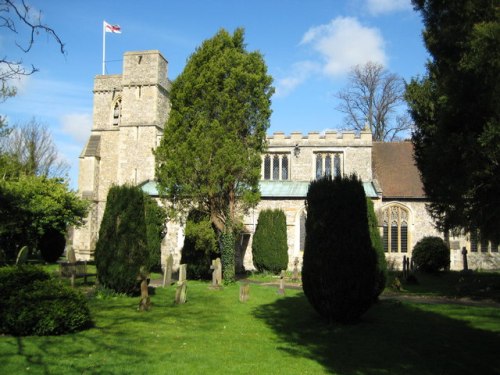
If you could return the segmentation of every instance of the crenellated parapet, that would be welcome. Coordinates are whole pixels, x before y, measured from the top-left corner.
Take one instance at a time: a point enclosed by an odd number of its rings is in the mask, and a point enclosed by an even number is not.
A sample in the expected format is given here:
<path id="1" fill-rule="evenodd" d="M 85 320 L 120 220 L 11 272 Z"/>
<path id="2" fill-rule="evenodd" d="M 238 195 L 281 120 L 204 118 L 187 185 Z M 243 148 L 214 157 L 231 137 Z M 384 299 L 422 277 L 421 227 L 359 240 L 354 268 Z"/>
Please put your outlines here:
<path id="1" fill-rule="evenodd" d="M 340 132 L 334 131 L 327 131 L 325 132 L 308 132 L 310 133 L 293 132 L 289 134 L 285 134 L 284 132 L 275 132 L 267 137 L 269 147 L 281 146 L 318 147 L 371 147 L 372 143 L 372 135 L 370 131 L 363 131 L 359 132 L 349 131 Z"/>

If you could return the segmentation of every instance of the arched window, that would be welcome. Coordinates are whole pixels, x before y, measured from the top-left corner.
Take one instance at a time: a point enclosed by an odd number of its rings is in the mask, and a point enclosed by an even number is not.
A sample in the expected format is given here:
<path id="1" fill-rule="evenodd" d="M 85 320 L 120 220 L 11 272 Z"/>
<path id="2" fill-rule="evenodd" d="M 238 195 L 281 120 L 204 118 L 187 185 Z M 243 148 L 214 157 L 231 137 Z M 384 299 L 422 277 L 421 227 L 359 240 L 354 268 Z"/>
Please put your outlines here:
<path id="1" fill-rule="evenodd" d="M 113 126 L 117 126 L 120 124 L 121 118 L 121 99 L 118 99 L 115 103 L 113 110 L 113 123 L 112 121 Z"/>
<path id="2" fill-rule="evenodd" d="M 282 171 L 281 175 L 281 179 L 284 180 L 288 180 L 288 158 L 285 154 L 282 158 L 282 164 L 281 171 Z"/>
<path id="3" fill-rule="evenodd" d="M 325 176 L 330 176 L 332 175 L 332 171 L 331 164 L 332 164 L 331 155 L 327 154 L 325 158 Z"/>
<path id="4" fill-rule="evenodd" d="M 280 163 L 279 157 L 278 155 L 274 155 L 273 160 L 273 180 L 279 180 L 279 161 Z"/>
<path id="5" fill-rule="evenodd" d="M 407 209 L 398 205 L 393 205 L 383 209 L 383 236 L 384 252 L 399 252 L 404 253 L 408 252 L 408 246 L 409 238 L 408 229 L 409 213 Z"/>
<path id="6" fill-rule="evenodd" d="M 316 179 L 320 179 L 322 177 L 323 173 L 323 167 L 322 156 L 321 154 L 317 154 L 316 157 Z"/>
<path id="7" fill-rule="evenodd" d="M 271 157 L 268 155 L 266 155 L 264 159 L 264 178 L 265 180 L 269 180 L 271 175 Z"/>
<path id="8" fill-rule="evenodd" d="M 334 159 L 334 177 L 337 177 L 341 176 L 341 163 L 340 156 L 339 154 L 335 154 Z"/>

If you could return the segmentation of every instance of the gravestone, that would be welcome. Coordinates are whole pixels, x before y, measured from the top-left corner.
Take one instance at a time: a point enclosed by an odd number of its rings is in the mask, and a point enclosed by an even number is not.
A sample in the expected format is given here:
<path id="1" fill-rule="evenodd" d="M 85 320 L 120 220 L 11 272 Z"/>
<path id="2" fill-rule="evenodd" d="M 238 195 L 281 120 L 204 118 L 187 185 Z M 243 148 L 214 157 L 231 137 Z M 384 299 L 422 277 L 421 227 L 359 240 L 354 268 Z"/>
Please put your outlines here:
<path id="1" fill-rule="evenodd" d="M 243 283 L 245 284 L 240 285 L 240 289 L 239 300 L 240 302 L 244 302 L 248 301 L 249 295 L 249 284 L 247 283 Z"/>
<path id="2" fill-rule="evenodd" d="M 292 277 L 292 281 L 295 282 L 299 281 L 299 271 L 298 267 L 299 263 L 299 259 L 296 257 L 294 261 L 294 265 Z"/>
<path id="3" fill-rule="evenodd" d="M 173 262 L 173 258 L 172 254 L 168 254 L 170 255 L 167 257 L 165 266 L 164 270 L 163 287 L 168 286 L 170 286 L 172 282 L 172 274 Z"/>
<path id="4" fill-rule="evenodd" d="M 181 283 L 187 280 L 186 279 L 187 264 L 182 264 L 179 266 L 179 270 L 178 283 Z"/>
<path id="5" fill-rule="evenodd" d="M 216 259 L 212 261 L 212 266 L 209 268 L 213 270 L 212 275 L 212 287 L 217 288 L 221 287 L 222 285 L 222 267 L 221 260 L 220 258 L 216 258 Z"/>
<path id="6" fill-rule="evenodd" d="M 280 275 L 279 288 L 277 292 L 278 294 L 283 295 L 285 294 L 285 272 L 286 271 L 282 270 Z"/>
<path id="7" fill-rule="evenodd" d="M 187 283 L 184 279 L 184 281 L 180 282 L 177 283 L 177 285 L 175 297 L 175 303 L 178 304 L 182 304 L 186 303 L 187 297 Z"/>
<path id="8" fill-rule="evenodd" d="M 463 247 L 461 252 L 463 257 L 463 271 L 466 272 L 468 271 L 468 266 L 467 251 L 466 247 Z"/>

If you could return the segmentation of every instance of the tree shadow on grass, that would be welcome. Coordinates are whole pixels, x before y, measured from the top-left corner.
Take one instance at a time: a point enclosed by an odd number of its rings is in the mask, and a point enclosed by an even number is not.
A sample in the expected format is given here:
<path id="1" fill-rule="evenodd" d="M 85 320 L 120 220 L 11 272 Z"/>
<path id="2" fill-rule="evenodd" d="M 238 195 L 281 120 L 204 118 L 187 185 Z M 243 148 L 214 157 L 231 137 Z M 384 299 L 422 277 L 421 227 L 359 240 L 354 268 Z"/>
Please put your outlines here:
<path id="1" fill-rule="evenodd" d="M 262 320 L 275 331 L 281 340 L 279 349 L 292 355 L 309 358 L 323 365 L 329 372 L 348 375 L 375 374 L 500 374 L 500 338 L 499 334 L 472 328 L 466 322 L 451 319 L 441 315 L 420 310 L 416 305 L 406 304 L 390 300 L 378 303 L 365 315 L 360 323 L 355 325 L 329 325 L 323 322 L 309 304 L 304 295 L 300 295 L 277 300 L 273 303 L 257 307 L 254 312 L 255 317 Z"/>
<path id="2" fill-rule="evenodd" d="M 179 345 L 186 340 L 186 336 L 198 331 L 217 331 L 218 327 L 224 323 L 224 319 L 218 314 L 195 303 L 178 306 L 173 303 L 174 290 L 157 292 L 152 311 L 142 313 L 137 311 L 139 298 L 113 298 L 94 302 L 93 312 L 96 316 L 94 327 L 88 330 L 59 336 L 27 337 L 12 337 L 7 339 L 0 354 L 0 373 L 4 373 L 1 368 L 28 371 L 44 374 L 62 373 L 73 374 L 126 374 L 133 373 L 139 369 L 140 373 L 148 373 L 149 362 L 156 362 L 159 356 L 164 358 L 165 363 L 169 363 L 169 346 Z M 216 309 L 217 303 L 216 295 L 203 296 L 205 303 Z M 168 345 L 165 345 L 164 336 L 169 336 Z"/>

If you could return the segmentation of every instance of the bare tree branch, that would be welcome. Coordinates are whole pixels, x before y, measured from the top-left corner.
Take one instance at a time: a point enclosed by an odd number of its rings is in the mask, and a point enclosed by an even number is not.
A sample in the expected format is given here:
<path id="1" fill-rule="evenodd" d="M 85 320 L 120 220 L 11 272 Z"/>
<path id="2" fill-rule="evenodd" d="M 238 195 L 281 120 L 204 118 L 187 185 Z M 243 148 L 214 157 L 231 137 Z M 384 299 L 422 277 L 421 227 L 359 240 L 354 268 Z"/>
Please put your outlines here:
<path id="1" fill-rule="evenodd" d="M 399 134 L 411 129 L 411 123 L 406 115 L 407 121 L 402 121 L 397 115 L 398 108 L 404 105 L 404 82 L 397 74 L 391 73 L 384 69 L 382 65 L 371 62 L 353 67 L 349 75 L 349 83 L 346 88 L 338 92 L 335 96 L 341 101 L 335 108 L 346 115 L 344 121 L 346 128 L 360 131 L 368 127 L 372 133 L 374 141 L 391 141 L 397 139 Z"/>
<path id="2" fill-rule="evenodd" d="M 1 148 L 16 161 L 20 167 L 20 173 L 28 175 L 34 175 L 50 177 L 64 177 L 70 169 L 68 163 L 60 159 L 59 155 L 51 134 L 47 126 L 38 122 L 34 118 L 27 123 L 14 125 L 9 136 L 4 138 L 4 143 Z"/>
<path id="3" fill-rule="evenodd" d="M 41 33 L 45 33 L 59 45 L 60 51 L 63 55 L 66 53 L 63 42 L 54 30 L 47 25 L 41 23 L 42 13 L 32 8 L 23 0 L 0 0 L 0 28 L 6 28 L 15 34 L 19 34 L 18 30 L 27 29 L 29 35 L 28 40 L 22 44 L 16 40 L 15 45 L 24 53 L 28 53 L 34 45 L 36 37 Z M 16 94 L 16 89 L 10 85 L 10 80 L 34 74 L 37 70 L 32 64 L 30 68 L 23 67 L 23 61 L 19 59 L 15 59 L 8 56 L 3 56 L 0 60 L 0 79 L 1 85 L 0 98 L 2 101 Z"/>

